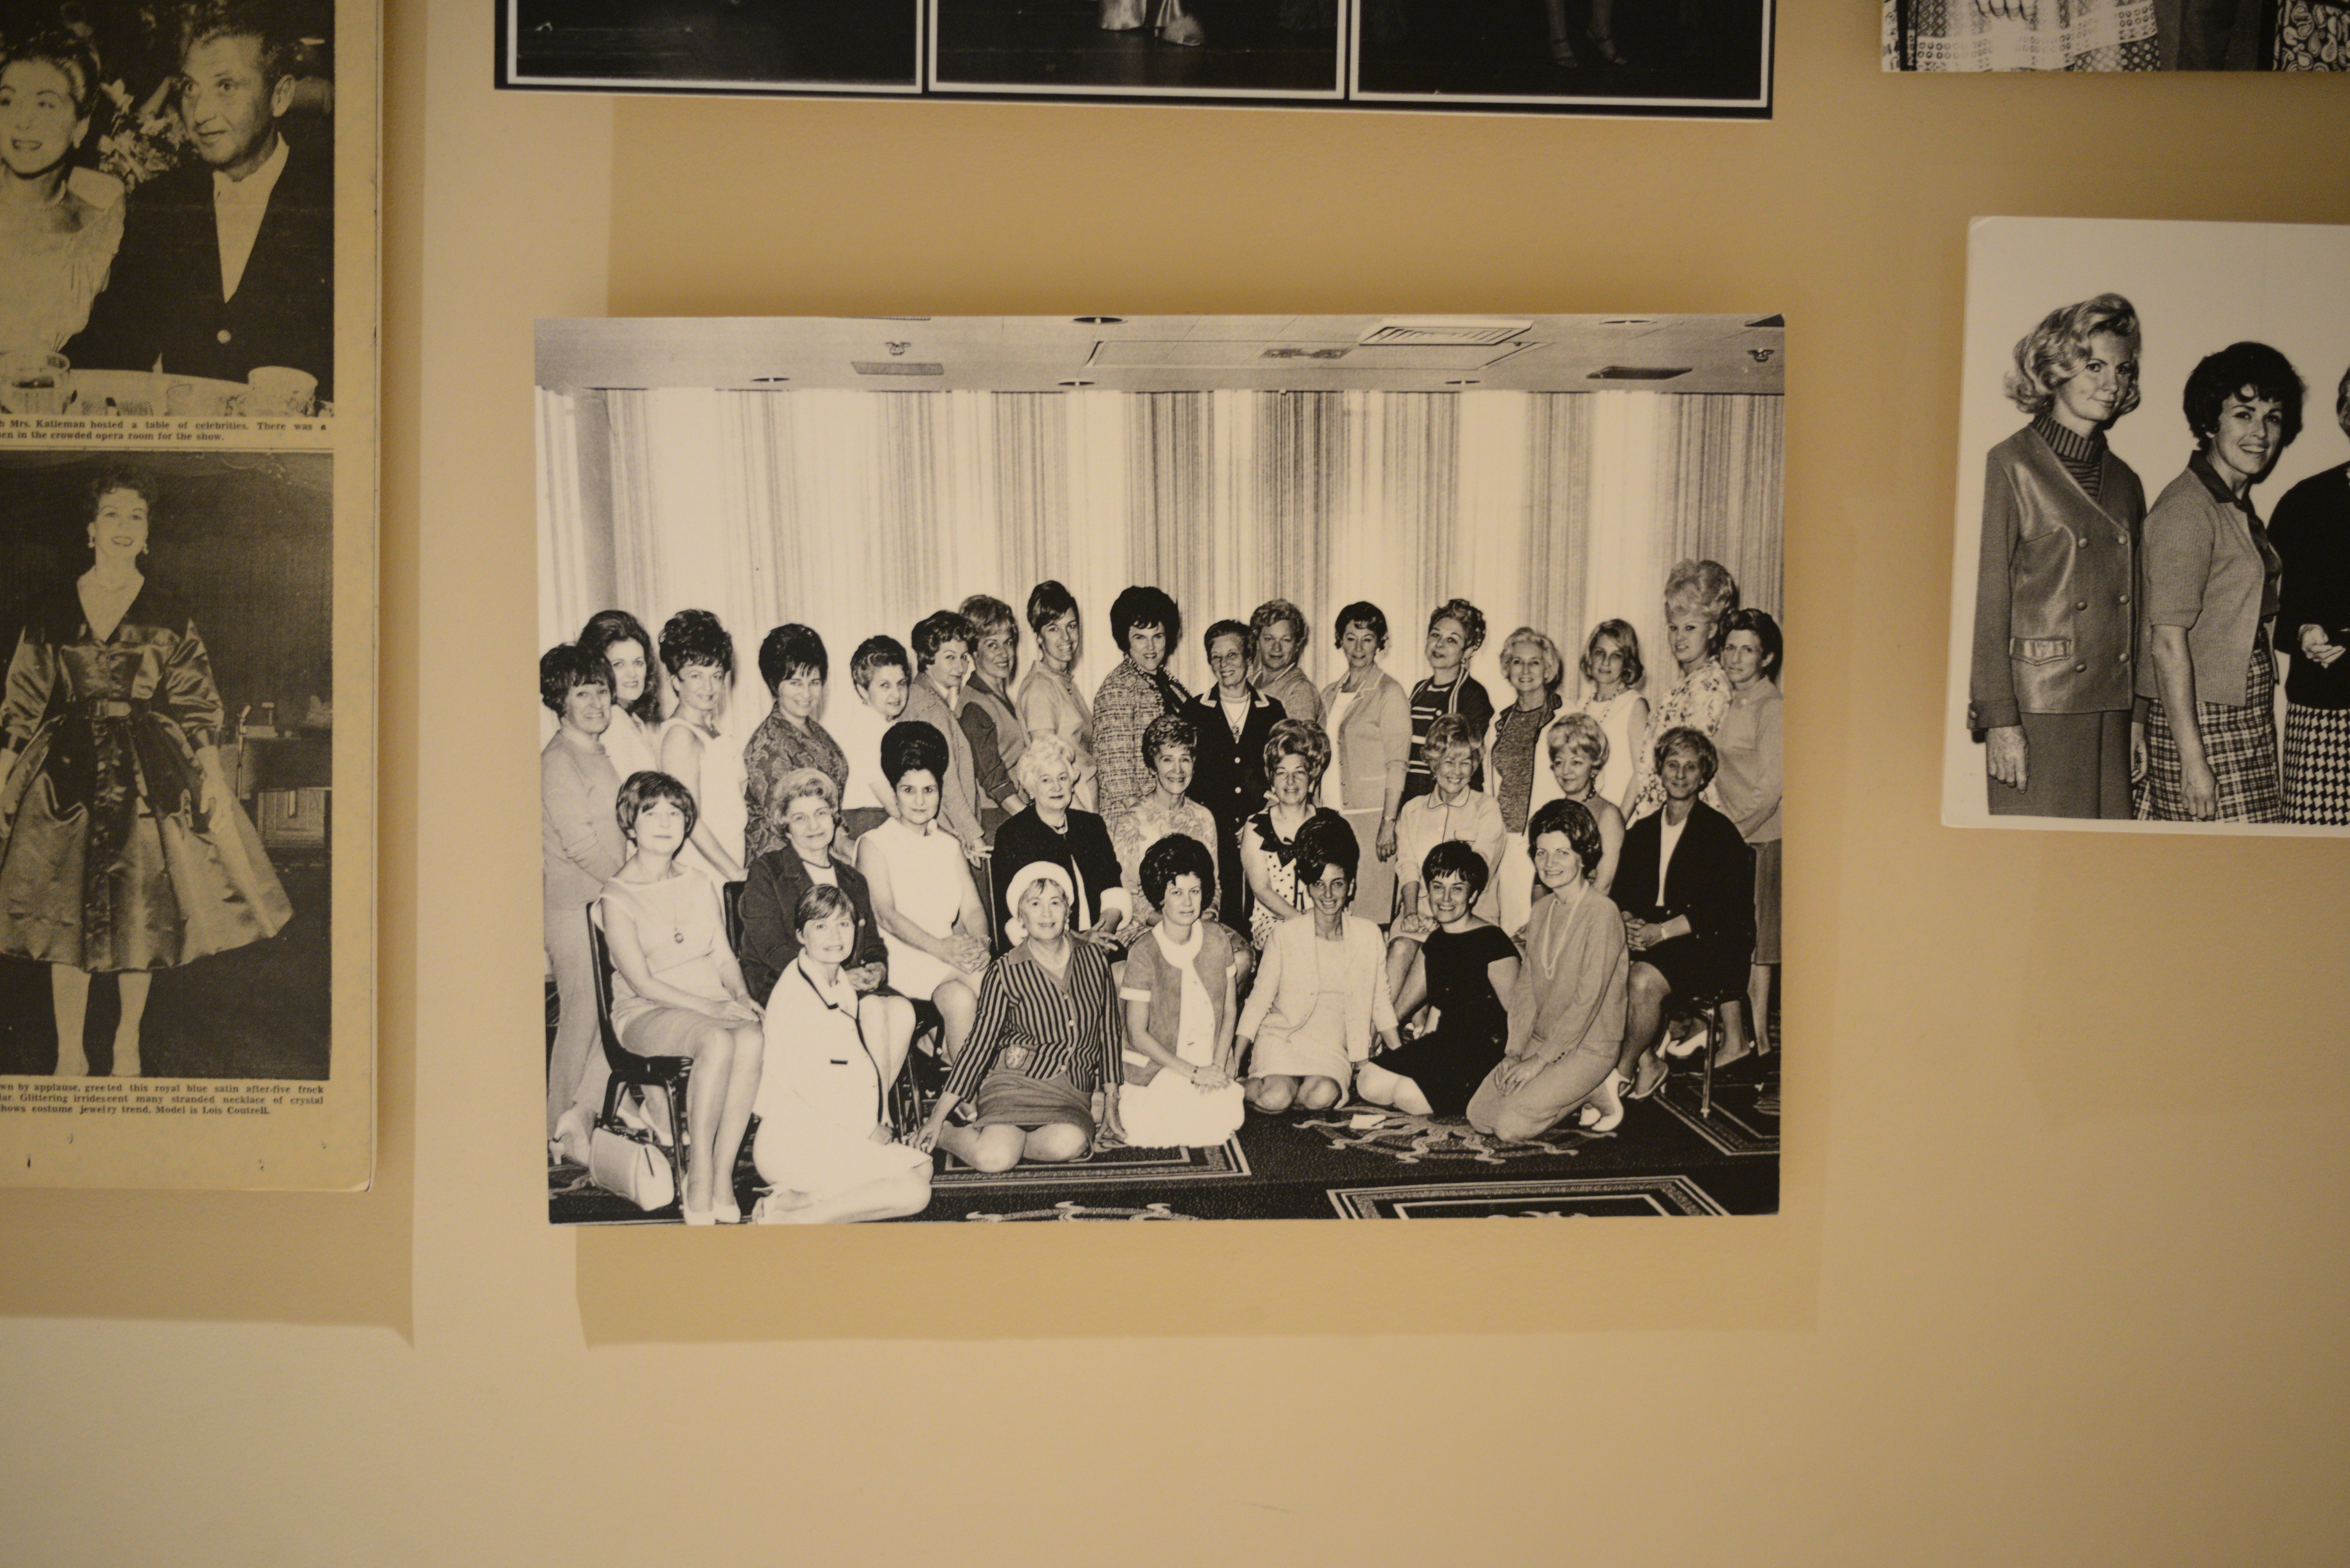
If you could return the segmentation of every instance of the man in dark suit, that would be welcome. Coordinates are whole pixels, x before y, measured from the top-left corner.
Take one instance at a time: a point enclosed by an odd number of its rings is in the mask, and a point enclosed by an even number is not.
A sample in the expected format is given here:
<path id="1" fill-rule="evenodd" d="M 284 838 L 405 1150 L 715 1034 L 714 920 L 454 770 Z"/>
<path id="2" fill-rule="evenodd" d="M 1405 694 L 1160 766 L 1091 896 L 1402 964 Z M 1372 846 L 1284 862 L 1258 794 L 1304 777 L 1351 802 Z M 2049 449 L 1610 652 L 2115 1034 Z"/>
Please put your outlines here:
<path id="1" fill-rule="evenodd" d="M 242 382 L 259 366 L 288 366 L 316 377 L 320 399 L 332 397 L 333 298 L 333 195 L 331 137 L 325 127 L 298 141 L 285 136 L 279 121 L 295 98 L 291 47 L 256 0 L 219 0 L 199 11 L 186 33 L 177 107 L 201 162 L 151 180 L 129 198 L 124 235 L 108 286 L 97 297 L 88 325 L 65 349 L 69 360 L 85 368 L 144 369 Z"/>

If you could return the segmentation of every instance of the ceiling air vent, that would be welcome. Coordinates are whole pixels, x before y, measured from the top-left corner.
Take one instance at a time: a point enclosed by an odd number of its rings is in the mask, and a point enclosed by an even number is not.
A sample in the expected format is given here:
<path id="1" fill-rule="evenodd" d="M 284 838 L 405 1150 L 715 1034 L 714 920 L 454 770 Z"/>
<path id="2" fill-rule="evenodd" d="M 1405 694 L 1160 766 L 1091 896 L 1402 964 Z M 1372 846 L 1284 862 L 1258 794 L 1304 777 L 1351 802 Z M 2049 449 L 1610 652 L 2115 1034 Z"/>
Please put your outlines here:
<path id="1" fill-rule="evenodd" d="M 860 360 L 851 361 L 857 374 L 871 377 L 917 377 L 940 376 L 943 374 L 942 363 L 891 359 L 880 361 Z"/>
<path id="2" fill-rule="evenodd" d="M 1610 365 L 1590 372 L 1587 379 L 1608 380 L 1659 381 L 1677 378 L 1692 373 L 1690 368 L 1643 367 Z"/>
<path id="3" fill-rule="evenodd" d="M 1318 347 L 1277 346 L 1265 348 L 1261 357 L 1264 358 L 1288 360 L 1304 359 L 1330 361 L 1345 358 L 1352 350 L 1345 347 Z"/>
<path id="4" fill-rule="evenodd" d="M 1367 329 L 1358 339 L 1360 346 L 1429 347 L 1490 347 L 1506 344 L 1533 328 L 1533 321 L 1472 317 L 1427 317 L 1382 320 Z"/>

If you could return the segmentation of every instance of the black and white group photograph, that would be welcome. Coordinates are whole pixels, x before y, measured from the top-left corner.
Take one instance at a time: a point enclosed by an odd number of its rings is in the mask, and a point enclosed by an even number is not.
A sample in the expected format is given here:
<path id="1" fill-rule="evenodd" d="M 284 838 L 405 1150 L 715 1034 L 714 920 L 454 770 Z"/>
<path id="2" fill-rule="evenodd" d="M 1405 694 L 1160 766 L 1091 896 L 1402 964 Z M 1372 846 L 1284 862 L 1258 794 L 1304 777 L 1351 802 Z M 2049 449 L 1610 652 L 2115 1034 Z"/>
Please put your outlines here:
<path id="1" fill-rule="evenodd" d="M 1949 825 L 2251 833 L 2338 832 L 2350 826 L 2350 318 L 2339 285 L 2350 272 L 2350 227 L 1993 218 L 1974 225 L 1970 248 L 1943 816 Z"/>
<path id="2" fill-rule="evenodd" d="M 0 109 L 9 130 L 0 157 L 0 407 L 17 414 L 310 416 L 328 410 L 335 396 L 335 65 L 330 0 L 12 0 L 0 15 Z"/>
<path id="3" fill-rule="evenodd" d="M 538 326 L 539 703 L 549 1218 L 557 1224 L 1481 1218 L 1774 1212 L 1778 1203 L 1784 320 L 1760 316 L 550 320 Z"/>
<path id="4" fill-rule="evenodd" d="M 1891 71 L 1963 72 L 2030 70 L 2111 72 L 2225 71 L 2324 72 L 2350 70 L 2350 8 L 2336 0 L 1881 0 L 1883 67 Z"/>
<path id="5" fill-rule="evenodd" d="M 330 1076 L 329 836 L 333 730 L 330 459 L 300 452 L 181 453 L 43 450 L 0 452 L 1 644 L 9 649 L 0 714 L 0 1076 L 322 1080 Z"/>
<path id="6" fill-rule="evenodd" d="M 502 88 L 818 96 L 907 96 L 1314 107 L 1767 119 L 1772 88 L 1773 0 L 1676 0 L 1664 7 L 1616 6 L 1614 0 L 1281 0 L 1258 5 L 1222 0 L 900 0 L 855 8 L 816 0 L 500 0 L 497 79 Z"/>

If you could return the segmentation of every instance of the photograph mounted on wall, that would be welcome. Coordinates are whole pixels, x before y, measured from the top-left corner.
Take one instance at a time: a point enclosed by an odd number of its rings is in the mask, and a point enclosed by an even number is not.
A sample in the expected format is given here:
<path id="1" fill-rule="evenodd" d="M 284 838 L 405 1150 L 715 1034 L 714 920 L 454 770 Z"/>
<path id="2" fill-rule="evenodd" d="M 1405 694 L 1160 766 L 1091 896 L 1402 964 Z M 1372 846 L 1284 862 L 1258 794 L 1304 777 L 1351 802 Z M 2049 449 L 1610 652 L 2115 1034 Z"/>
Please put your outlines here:
<path id="1" fill-rule="evenodd" d="M 1783 320 L 1775 316 L 1099 317 L 547 321 L 538 327 L 540 716 L 549 1218 L 556 1223 L 1421 1218 L 1775 1212 L 1778 1200 Z"/>
<path id="2" fill-rule="evenodd" d="M 1617 6 L 1614 0 L 1519 0 L 1473 7 L 1432 0 L 1294 0 L 1243 5 L 1209 0 L 906 0 L 863 6 L 786 0 L 500 0 L 496 78 L 500 88 L 840 97 L 925 97 L 1002 99 L 1757 119 L 1772 111 L 1773 0 L 1679 0 L 1661 7 Z"/>
<path id="3" fill-rule="evenodd" d="M 2002 218 L 1977 220 L 1970 232 L 1942 817 L 1950 826 L 2284 834 L 2350 830 L 2350 317 L 2340 286 L 2350 271 L 2350 227 Z"/>
<path id="4" fill-rule="evenodd" d="M 1883 67 L 1888 71 L 2350 71 L 2350 6 L 2338 0 L 1881 0 Z"/>

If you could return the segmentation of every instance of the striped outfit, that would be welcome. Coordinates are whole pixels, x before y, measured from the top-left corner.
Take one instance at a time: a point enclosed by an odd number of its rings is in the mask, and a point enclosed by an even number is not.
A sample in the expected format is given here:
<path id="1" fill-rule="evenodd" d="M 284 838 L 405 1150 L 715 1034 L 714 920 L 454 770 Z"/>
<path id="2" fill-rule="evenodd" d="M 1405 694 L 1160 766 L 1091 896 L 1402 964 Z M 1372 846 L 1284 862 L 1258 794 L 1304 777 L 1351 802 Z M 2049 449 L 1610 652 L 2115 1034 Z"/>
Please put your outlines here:
<path id="1" fill-rule="evenodd" d="M 1106 957 L 1090 942 L 1071 939 L 1066 977 L 1056 979 L 1024 945 L 992 963 L 982 981 L 977 1013 L 969 1040 L 946 1085 L 945 1093 L 959 1101 L 977 1095 L 974 1125 L 1073 1123 L 1092 1136 L 1088 1097 L 1116 1067 L 1118 1028 L 1114 986 Z"/>
<path id="2" fill-rule="evenodd" d="M 1471 722 L 1474 742 L 1482 753 L 1495 710 L 1486 690 L 1463 669 L 1451 684 L 1440 688 L 1433 685 L 1431 677 L 1421 680 L 1410 690 L 1411 751 L 1399 805 L 1431 792 L 1434 785 L 1426 753 L 1427 734 L 1437 719 L 1449 713 L 1457 713 Z M 1471 773 L 1471 788 L 1483 789 L 1484 775 L 1482 756 Z"/>

